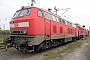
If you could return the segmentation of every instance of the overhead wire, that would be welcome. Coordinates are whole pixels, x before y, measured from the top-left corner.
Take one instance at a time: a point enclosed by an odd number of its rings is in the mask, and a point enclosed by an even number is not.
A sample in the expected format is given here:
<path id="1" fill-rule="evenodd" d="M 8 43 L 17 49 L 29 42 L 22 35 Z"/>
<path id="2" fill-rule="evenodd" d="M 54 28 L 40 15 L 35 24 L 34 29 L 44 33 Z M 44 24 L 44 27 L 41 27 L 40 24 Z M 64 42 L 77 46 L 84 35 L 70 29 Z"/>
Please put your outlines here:
<path id="1" fill-rule="evenodd" d="M 58 5 L 58 6 L 62 8 L 55 0 L 53 0 L 54 3 Z M 59 11 L 61 14 L 61 15 L 64 14 Z M 64 10 L 65 10 L 65 9 L 64 8 Z"/>
<path id="2" fill-rule="evenodd" d="M 2 5 L 12 9 L 17 10 L 16 8 L 7 5 L 1 2 L 0 2 L 0 5 Z M 8 16 L 4 19 L 6 23 L 8 23 L 8 22 L 6 22 L 8 18 L 8 20 L 12 18 L 13 17 L 5 14 L 3 14 L 4 16 Z M 2 19 L 0 19 L 0 24 L 2 23 L 3 20 Z M 21 3 L 18 3 L 18 2 L 14 1 L 15 2 L 21 5 Z M 7 25 L 7 27 L 9 27 L 9 24 L 4 24 Z M 0 27 L 3 25 L 0 25 Z M 13 0 L 12 0 L 13 1 Z M 2 27 L 3 28 L 3 27 Z M 9 29 L 9 28 L 8 29 Z"/>
<path id="3" fill-rule="evenodd" d="M 14 0 L 11 1 L 15 2 L 20 5 L 23 6 L 23 4 Z"/>
<path id="4" fill-rule="evenodd" d="M 56 3 L 59 7 L 63 8 L 54 0 L 53 0 L 55 4 Z"/>
<path id="5" fill-rule="evenodd" d="M 12 9 L 17 10 L 16 8 L 9 6 L 0 2 L 0 4 L 7 7 Z M 2 14 L 2 15 L 10 17 L 12 17 L 12 16 L 4 14 Z"/>
<path id="6" fill-rule="evenodd" d="M 2 3 L 0 3 L 2 5 L 6 6 L 15 10 L 17 10 L 17 9 L 7 5 Z"/>
<path id="7" fill-rule="evenodd" d="M 0 2 L 0 4 L 10 8 L 16 10 L 16 8 L 14 8 L 5 4 L 4 4 Z M 4 14 L 1 15 L 8 16 L 8 17 L 4 19 L 6 20 L 8 20 L 6 19 L 10 17 L 11 19 L 11 16 Z M 0 25 L 3 21 L 2 18 L 1 20 L 0 18 Z M 5 23 L 8 23 L 8 22 L 5 21 Z M 1 28 L 1 24 L 0 26 Z M 8 24 L 6 24 L 6 25 L 7 25 Z"/>
<path id="8" fill-rule="evenodd" d="M 54 0 L 53 0 L 55 4 L 56 3 L 59 7 L 63 8 Z M 77 20 L 71 16 L 70 16 L 73 20 Z M 65 5 L 65 2 L 62 0 L 64 3 Z M 59 12 L 61 13 L 60 10 Z M 68 12 L 67 14 L 69 15 Z M 68 4 L 66 4 L 66 5 L 67 5 Z M 77 15 L 76 14 L 76 16 L 77 16 Z"/>
<path id="9" fill-rule="evenodd" d="M 53 0 L 54 3 L 58 5 L 58 6 L 62 8 L 55 0 Z M 59 12 L 61 13 L 60 10 Z"/>
<path id="10" fill-rule="evenodd" d="M 62 1 L 63 3 L 68 6 L 63 0 Z M 76 16 L 80 19 L 77 15 L 73 12 L 75 16 Z M 71 12 L 72 12 L 72 11 L 71 10 Z M 72 18 L 72 17 L 71 16 L 71 18 Z M 76 20 L 76 19 L 75 18 L 75 20 Z"/>

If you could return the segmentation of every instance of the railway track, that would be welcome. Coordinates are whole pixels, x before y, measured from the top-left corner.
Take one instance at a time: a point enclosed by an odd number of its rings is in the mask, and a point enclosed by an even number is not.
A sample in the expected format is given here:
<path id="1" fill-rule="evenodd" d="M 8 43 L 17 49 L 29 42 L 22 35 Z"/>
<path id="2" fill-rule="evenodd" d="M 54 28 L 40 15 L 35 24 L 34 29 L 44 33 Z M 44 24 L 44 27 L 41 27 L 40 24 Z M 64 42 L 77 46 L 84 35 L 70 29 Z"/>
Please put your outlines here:
<path id="1" fill-rule="evenodd" d="M 4 45 L 0 45 L 0 49 L 5 49 Z"/>
<path id="2" fill-rule="evenodd" d="M 3 49 L 5 49 L 5 47 L 3 43 L 0 43 L 0 50 Z M 0 38 L 4 38 L 3 39 L 9 36 L 10 35 L 0 35 Z"/>
<path id="3" fill-rule="evenodd" d="M 49 49 L 40 53 L 32 52 L 26 53 L 22 53 L 18 52 L 15 48 L 9 48 L 6 52 L 5 49 L 1 49 L 0 56 L 0 60 L 7 60 L 5 59 L 10 60 L 42 60 L 44 55 L 45 54 L 49 52 L 57 52 L 59 49 L 59 51 L 64 49 L 69 45 L 74 43 L 76 42 L 72 42 L 72 43 L 67 44 L 54 48 Z M 3 45 L 2 46 L 3 48 Z M 4 58 L 3 59 L 3 57 L 4 57 Z"/>
<path id="4" fill-rule="evenodd" d="M 47 50 L 40 53 L 36 53 L 37 52 L 21 53 L 14 48 L 13 47 L 8 49 L 7 51 L 5 50 L 4 45 L 0 45 L 0 47 L 1 49 L 0 49 L 0 60 L 6 60 L 7 59 L 7 60 L 42 60 L 44 56 L 44 54 L 49 53 L 49 52 L 57 52 L 60 51 L 66 48 L 68 46 L 71 44 L 75 43 L 76 41 L 73 42 L 67 43 L 58 47 L 52 48 L 51 49 L 48 49 Z M 2 47 L 2 48 L 1 47 Z M 4 58 L 3 58 L 4 57 Z"/>

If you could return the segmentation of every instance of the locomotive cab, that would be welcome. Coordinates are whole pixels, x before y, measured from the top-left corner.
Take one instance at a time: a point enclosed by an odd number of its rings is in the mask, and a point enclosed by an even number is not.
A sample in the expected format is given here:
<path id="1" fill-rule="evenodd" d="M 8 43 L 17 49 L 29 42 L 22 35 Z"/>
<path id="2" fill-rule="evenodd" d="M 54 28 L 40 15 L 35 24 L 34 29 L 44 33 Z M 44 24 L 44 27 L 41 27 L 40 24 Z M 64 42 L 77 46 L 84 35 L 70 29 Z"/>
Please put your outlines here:
<path id="1" fill-rule="evenodd" d="M 16 12 L 13 17 L 11 21 L 10 22 L 10 37 L 6 39 L 5 40 L 5 44 L 7 48 L 9 42 L 9 46 L 14 46 L 17 50 L 21 51 L 25 51 L 24 52 L 28 50 L 33 51 L 34 50 L 36 45 L 38 45 L 43 41 L 41 40 L 45 40 L 44 39 L 42 34 L 44 34 L 44 26 L 43 28 L 44 24 L 44 19 L 39 16 L 41 16 L 43 15 L 39 13 L 43 12 L 39 9 L 35 7 L 22 7 L 20 10 L 16 11 Z"/>

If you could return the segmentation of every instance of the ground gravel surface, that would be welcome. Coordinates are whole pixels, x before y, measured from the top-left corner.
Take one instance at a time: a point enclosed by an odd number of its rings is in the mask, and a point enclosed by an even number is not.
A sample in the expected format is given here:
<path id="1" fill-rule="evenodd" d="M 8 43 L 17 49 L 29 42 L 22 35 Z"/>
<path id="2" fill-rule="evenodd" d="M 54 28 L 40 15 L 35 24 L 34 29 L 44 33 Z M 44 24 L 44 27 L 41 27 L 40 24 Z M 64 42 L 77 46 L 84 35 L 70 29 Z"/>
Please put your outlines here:
<path id="1" fill-rule="evenodd" d="M 7 51 L 3 50 L 5 49 L 0 50 L 0 60 L 42 60 L 44 55 L 45 54 L 49 52 L 57 52 L 59 49 L 59 51 L 64 49 L 69 45 L 73 43 L 74 43 L 73 41 L 72 43 L 66 44 L 65 45 L 54 48 L 49 49 L 40 53 L 32 52 L 26 53 L 22 53 L 18 51 L 14 48 L 7 49 L 9 50 Z"/>

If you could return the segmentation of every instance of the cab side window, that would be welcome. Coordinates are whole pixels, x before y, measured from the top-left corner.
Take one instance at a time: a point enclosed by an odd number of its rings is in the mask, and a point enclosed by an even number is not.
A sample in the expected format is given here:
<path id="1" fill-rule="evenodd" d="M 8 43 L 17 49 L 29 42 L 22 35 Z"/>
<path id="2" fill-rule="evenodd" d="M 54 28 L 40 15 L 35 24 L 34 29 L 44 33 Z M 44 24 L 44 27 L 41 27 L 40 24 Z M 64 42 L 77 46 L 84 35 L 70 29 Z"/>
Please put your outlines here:
<path id="1" fill-rule="evenodd" d="M 47 19 L 49 19 L 49 16 L 47 12 L 44 12 L 44 17 Z"/>
<path id="2" fill-rule="evenodd" d="M 42 17 L 42 11 L 40 10 L 38 10 L 38 16 L 41 17 Z"/>

